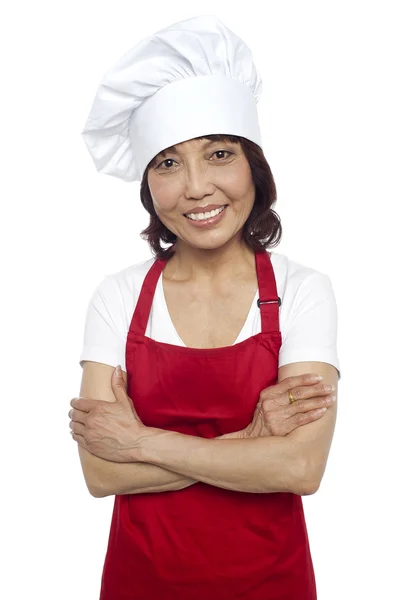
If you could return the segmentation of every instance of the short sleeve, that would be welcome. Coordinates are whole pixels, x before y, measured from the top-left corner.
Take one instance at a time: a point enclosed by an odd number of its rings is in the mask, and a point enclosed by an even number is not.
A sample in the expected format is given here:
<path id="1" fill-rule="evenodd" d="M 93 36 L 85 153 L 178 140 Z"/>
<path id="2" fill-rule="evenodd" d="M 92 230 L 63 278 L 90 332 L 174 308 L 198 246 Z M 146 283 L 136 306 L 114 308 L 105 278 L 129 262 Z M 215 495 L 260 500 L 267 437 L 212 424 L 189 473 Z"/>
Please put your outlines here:
<path id="1" fill-rule="evenodd" d="M 115 367 L 120 364 L 122 369 L 126 371 L 125 359 L 126 343 L 126 320 L 124 316 L 125 311 L 119 287 L 113 276 L 107 276 L 97 287 L 90 300 L 87 308 L 84 332 L 83 347 L 79 362 L 83 368 L 82 362 L 86 360 L 103 363 Z"/>
<path id="2" fill-rule="evenodd" d="M 286 319 L 286 323 L 279 356 L 279 367 L 289 363 L 307 361 L 319 361 L 329 363 L 337 369 L 339 380 L 341 376 L 337 350 L 337 308 L 335 296 L 329 276 L 323 273 L 316 271 L 305 277 L 298 288 L 290 312 Z"/>

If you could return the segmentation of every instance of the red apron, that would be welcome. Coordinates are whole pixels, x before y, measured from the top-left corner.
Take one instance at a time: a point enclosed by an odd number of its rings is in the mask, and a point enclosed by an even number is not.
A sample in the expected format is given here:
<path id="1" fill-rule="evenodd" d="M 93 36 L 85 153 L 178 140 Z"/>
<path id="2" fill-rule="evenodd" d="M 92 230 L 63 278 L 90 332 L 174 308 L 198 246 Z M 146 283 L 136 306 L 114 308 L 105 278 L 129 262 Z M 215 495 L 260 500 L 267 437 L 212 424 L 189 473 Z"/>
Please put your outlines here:
<path id="1" fill-rule="evenodd" d="M 199 482 L 183 490 L 115 496 L 108 546 L 102 574 L 100 600 L 302 600 L 316 600 L 316 587 L 301 496 L 291 493 L 251 493 L 228 490 Z M 242 429 L 251 422 L 261 390 L 277 382 L 281 334 L 279 328 L 279 303 L 273 269 L 268 252 L 255 252 L 260 302 L 273 301 L 258 304 L 261 311 L 262 332 L 232 346 L 208 349 L 198 349 L 159 342 L 144 336 L 157 283 L 167 260 L 156 259 L 146 275 L 128 333 L 126 348 L 127 390 L 144 425 L 206 438 L 211 438 Z"/>

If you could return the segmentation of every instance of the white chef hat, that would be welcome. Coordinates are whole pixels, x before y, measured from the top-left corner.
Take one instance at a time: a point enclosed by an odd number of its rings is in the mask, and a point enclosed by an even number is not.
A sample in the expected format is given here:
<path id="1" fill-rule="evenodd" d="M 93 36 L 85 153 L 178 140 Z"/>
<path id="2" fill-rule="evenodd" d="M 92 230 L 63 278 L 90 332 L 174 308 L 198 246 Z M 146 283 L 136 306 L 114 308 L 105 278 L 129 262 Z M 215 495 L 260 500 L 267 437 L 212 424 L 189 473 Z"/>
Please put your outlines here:
<path id="1" fill-rule="evenodd" d="M 226 134 L 244 137 L 262 146 L 256 103 L 262 91 L 262 82 L 253 62 L 251 51 L 243 41 L 214 16 L 197 16 L 169 26 L 142 40 L 123 56 L 104 76 L 97 90 L 88 118 L 81 133 L 98 171 L 121 179 L 128 182 L 141 180 L 147 165 L 161 151 L 171 146 L 193 138 L 213 134 Z"/>

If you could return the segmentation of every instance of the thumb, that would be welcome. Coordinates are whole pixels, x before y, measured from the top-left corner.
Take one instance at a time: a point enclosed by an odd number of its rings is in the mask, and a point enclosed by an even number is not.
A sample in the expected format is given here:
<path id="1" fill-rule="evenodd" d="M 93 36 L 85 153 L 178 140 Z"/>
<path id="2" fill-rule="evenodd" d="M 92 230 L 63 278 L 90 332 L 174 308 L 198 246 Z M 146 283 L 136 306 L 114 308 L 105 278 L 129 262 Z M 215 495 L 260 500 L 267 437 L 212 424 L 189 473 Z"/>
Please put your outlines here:
<path id="1" fill-rule="evenodd" d="M 128 400 L 127 387 L 121 371 L 120 365 L 117 365 L 113 372 L 111 380 L 111 384 L 116 400 L 119 401 Z"/>
<path id="2" fill-rule="evenodd" d="M 111 382 L 112 389 L 117 402 L 124 402 L 128 403 L 135 417 L 140 420 L 137 413 L 135 408 L 133 402 L 127 393 L 127 385 L 123 377 L 122 372 L 120 365 L 117 365 L 112 375 Z"/>

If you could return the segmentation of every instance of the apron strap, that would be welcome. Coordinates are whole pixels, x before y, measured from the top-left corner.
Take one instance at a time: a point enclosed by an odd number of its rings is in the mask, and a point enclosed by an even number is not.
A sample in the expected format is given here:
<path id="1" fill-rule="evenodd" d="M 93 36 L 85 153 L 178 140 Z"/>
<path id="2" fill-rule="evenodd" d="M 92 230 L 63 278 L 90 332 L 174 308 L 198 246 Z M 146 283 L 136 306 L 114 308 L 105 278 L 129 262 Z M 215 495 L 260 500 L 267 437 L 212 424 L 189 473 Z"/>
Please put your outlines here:
<path id="1" fill-rule="evenodd" d="M 281 304 L 281 300 L 278 296 L 274 272 L 269 254 L 265 251 L 255 252 L 256 267 L 259 292 L 259 297 L 257 304 L 260 309 L 261 315 L 261 329 L 262 333 L 280 331 L 279 326 L 279 308 Z M 130 325 L 129 331 L 144 336 L 146 330 L 154 295 L 158 280 L 168 259 L 156 259 L 144 278 L 143 283 L 135 309 Z"/>
<path id="2" fill-rule="evenodd" d="M 265 251 L 255 252 L 255 256 L 259 293 L 259 298 L 256 305 L 260 308 L 261 316 L 261 329 L 262 333 L 280 331 L 279 322 L 279 308 L 281 304 L 281 298 L 278 296 L 276 282 L 273 268 L 269 254 Z"/>

